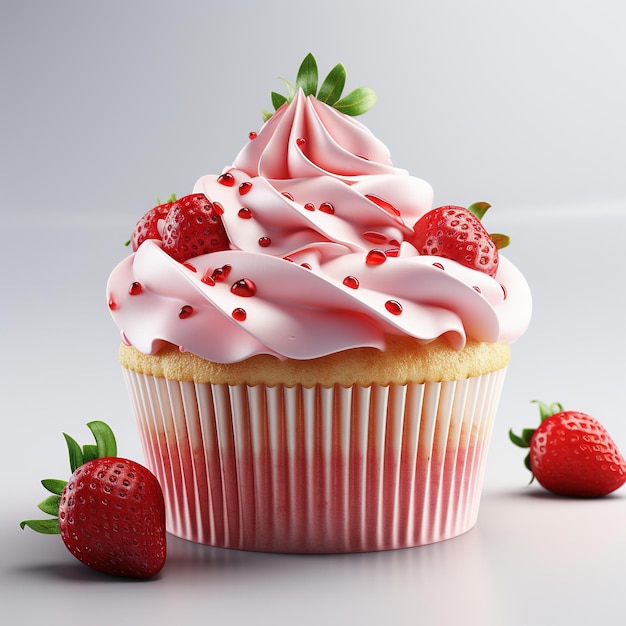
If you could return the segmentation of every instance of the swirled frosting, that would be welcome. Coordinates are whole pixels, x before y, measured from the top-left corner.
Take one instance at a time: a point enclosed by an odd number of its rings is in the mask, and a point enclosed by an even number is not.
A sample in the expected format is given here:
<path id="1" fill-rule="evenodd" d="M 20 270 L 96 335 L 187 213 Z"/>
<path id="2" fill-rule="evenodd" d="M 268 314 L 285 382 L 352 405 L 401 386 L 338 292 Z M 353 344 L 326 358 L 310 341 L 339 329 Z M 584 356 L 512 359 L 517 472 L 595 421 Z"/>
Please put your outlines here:
<path id="1" fill-rule="evenodd" d="M 531 295 L 524 277 L 502 254 L 494 278 L 451 260 L 419 254 L 410 242 L 414 223 L 433 207 L 431 185 L 393 166 L 388 149 L 359 122 L 299 91 L 291 103 L 280 108 L 220 175 L 206 175 L 197 182 L 192 192 L 202 192 L 220 210 L 231 249 L 198 256 L 181 265 L 163 251 L 159 240 L 147 240 L 112 271 L 107 288 L 109 308 L 125 342 L 150 355 L 169 342 L 214 362 L 232 363 L 257 354 L 271 354 L 283 358 L 308 359 L 356 347 L 385 348 L 385 334 L 405 334 L 426 343 L 444 335 L 454 348 L 461 349 L 468 339 L 490 342 L 516 340 L 526 329 L 531 315 Z"/>

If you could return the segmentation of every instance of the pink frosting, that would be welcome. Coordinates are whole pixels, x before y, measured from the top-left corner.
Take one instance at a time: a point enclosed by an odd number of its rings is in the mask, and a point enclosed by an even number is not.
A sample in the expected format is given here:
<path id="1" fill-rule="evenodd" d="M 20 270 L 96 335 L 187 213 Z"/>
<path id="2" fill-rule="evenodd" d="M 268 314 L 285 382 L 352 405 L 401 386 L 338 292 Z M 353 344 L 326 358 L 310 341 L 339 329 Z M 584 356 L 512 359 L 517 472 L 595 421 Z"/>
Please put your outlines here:
<path id="1" fill-rule="evenodd" d="M 125 341 L 147 354 L 155 353 L 166 341 L 214 362 L 235 362 L 256 354 L 272 354 L 282 358 L 308 359 L 363 345 L 384 349 L 386 333 L 409 335 L 425 343 L 443 335 L 459 350 L 469 338 L 481 341 L 515 341 L 526 329 L 531 315 L 531 297 L 527 283 L 519 271 L 501 255 L 498 272 L 493 278 L 450 260 L 419 254 L 409 242 L 413 224 L 432 207 L 432 189 L 427 183 L 392 165 L 388 150 L 365 126 L 299 91 L 291 104 L 281 107 L 237 156 L 232 166 L 224 170 L 228 177 L 212 175 L 202 177 L 193 188 L 224 208 L 222 217 L 232 249 L 195 257 L 182 265 L 163 252 L 157 240 L 148 240 L 113 270 L 107 288 L 110 309 Z M 226 281 L 207 280 L 219 267 L 228 269 Z M 141 292 L 129 289 L 132 283 L 139 283 Z"/>

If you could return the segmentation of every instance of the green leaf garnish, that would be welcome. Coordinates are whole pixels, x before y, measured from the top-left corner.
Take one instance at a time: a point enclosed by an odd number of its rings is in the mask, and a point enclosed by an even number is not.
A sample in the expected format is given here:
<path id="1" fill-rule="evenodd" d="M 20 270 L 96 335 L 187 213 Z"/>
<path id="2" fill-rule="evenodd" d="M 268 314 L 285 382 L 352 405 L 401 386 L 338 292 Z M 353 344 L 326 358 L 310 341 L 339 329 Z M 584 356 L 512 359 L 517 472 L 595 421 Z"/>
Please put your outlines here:
<path id="1" fill-rule="evenodd" d="M 328 75 L 322 84 L 316 98 L 332 107 L 340 98 L 346 81 L 346 72 L 345 67 L 341 64 L 337 64 Z"/>
<path id="2" fill-rule="evenodd" d="M 302 89 L 305 96 L 314 96 L 321 102 L 334 107 L 343 113 L 350 116 L 361 115 L 370 109 L 376 102 L 376 93 L 368 87 L 359 87 L 348 94 L 342 99 L 341 95 L 346 81 L 346 71 L 344 66 L 340 63 L 334 66 L 322 83 L 318 92 L 318 67 L 314 56 L 309 52 L 300 65 L 294 85 L 282 78 L 288 93 L 284 95 L 271 91 L 272 104 L 277 111 L 284 104 L 292 102 L 298 90 Z M 263 118 L 265 122 L 274 114 L 270 111 L 262 110 Z"/>
<path id="3" fill-rule="evenodd" d="M 371 89 L 367 87 L 361 87 L 352 91 L 346 96 L 335 103 L 334 107 L 346 115 L 355 116 L 361 115 L 371 108 L 375 103 L 377 98 L 375 92 Z"/>
<path id="4" fill-rule="evenodd" d="M 287 98 L 283 95 L 276 92 L 271 92 L 271 96 L 272 104 L 276 110 L 281 107 L 281 106 L 287 102 Z"/>
<path id="5" fill-rule="evenodd" d="M 301 88 L 306 96 L 311 95 L 316 96 L 318 85 L 318 70 L 316 60 L 310 52 L 302 62 L 298 71 L 295 85 L 296 89 Z"/>

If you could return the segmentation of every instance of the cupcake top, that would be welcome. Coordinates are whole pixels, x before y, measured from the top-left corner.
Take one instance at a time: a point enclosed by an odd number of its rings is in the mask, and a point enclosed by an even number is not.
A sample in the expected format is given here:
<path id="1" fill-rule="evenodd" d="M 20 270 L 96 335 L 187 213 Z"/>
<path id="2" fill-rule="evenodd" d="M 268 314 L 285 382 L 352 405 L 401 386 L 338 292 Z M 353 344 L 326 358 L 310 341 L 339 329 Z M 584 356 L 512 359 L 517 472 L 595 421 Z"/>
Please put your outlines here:
<path id="1" fill-rule="evenodd" d="M 428 183 L 393 166 L 388 150 L 365 126 L 351 117 L 375 101 L 372 91 L 361 87 L 341 99 L 345 70 L 338 64 L 317 90 L 317 65 L 310 54 L 301 65 L 297 80 L 286 97 L 272 94 L 276 110 L 257 133 L 253 133 L 232 164 L 217 175 L 202 176 L 189 195 L 154 208 L 140 219 L 133 233 L 133 252 L 114 269 L 107 284 L 108 305 L 125 343 L 146 354 L 155 354 L 168 343 L 217 363 L 234 363 L 259 354 L 303 360 L 363 347 L 384 349 L 389 335 L 408 336 L 424 344 L 442 338 L 453 348 L 460 351 L 468 340 L 483 342 L 511 342 L 527 329 L 531 312 L 530 290 L 522 275 L 496 248 L 502 237 L 488 236 L 479 219 L 489 205 L 432 208 L 433 191 Z"/>

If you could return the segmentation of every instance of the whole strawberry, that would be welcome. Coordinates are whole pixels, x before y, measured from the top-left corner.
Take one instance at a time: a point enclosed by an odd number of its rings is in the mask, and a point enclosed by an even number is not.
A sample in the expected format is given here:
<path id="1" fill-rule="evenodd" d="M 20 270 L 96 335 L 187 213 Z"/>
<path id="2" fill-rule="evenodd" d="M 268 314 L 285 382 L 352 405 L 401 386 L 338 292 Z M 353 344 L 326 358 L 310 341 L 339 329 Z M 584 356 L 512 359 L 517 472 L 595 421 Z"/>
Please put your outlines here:
<path id="1" fill-rule="evenodd" d="M 176 260 L 182 263 L 196 256 L 222 250 L 228 250 L 230 246 L 220 213 L 204 194 L 199 193 L 185 196 L 179 199 L 172 195 L 166 203 L 156 206 L 141 217 L 136 224 L 130 242 L 135 252 L 145 240 L 150 239 L 161 241 L 163 250 Z"/>
<path id="2" fill-rule="evenodd" d="M 165 219 L 162 238 L 163 250 L 179 262 L 183 262 L 191 258 L 216 251 L 229 249 L 229 241 L 220 214 L 204 194 L 199 193 L 186 196 L 173 203 Z"/>
<path id="3" fill-rule="evenodd" d="M 490 205 L 486 203 L 476 203 L 467 208 L 451 205 L 443 206 L 433 209 L 421 217 L 414 226 L 414 234 L 413 243 L 420 254 L 437 256 L 450 259 L 472 269 L 494 276 L 497 272 L 499 259 L 498 249 L 508 245 L 508 237 L 501 235 L 489 235 L 480 220 Z"/>
<path id="4" fill-rule="evenodd" d="M 155 207 L 142 216 L 137 222 L 133 231 L 130 243 L 133 251 L 136 251 L 143 242 L 148 239 L 156 239 L 160 241 L 163 224 L 172 205 L 176 199 L 174 194 L 163 204 L 159 203 L 159 205 Z"/>
<path id="5" fill-rule="evenodd" d="M 510 440 L 518 446 L 530 449 L 525 461 L 526 466 L 545 489 L 560 495 L 583 497 L 596 497 L 606 495 L 621 487 L 626 481 L 626 462 L 615 444 L 603 426 L 595 419 L 587 414 L 575 411 L 565 411 L 558 402 L 549 406 L 541 402 L 537 402 L 540 410 L 541 424 L 537 429 L 524 429 L 520 437 L 509 431 Z"/>
<path id="6" fill-rule="evenodd" d="M 43 520 L 25 520 L 19 525 L 47 534 L 60 534 L 65 545 L 73 556 L 93 569 L 113 575 L 137 578 L 148 578 L 158 573 L 164 565 L 166 557 L 165 508 L 161 488 L 155 476 L 139 463 L 116 456 L 116 445 L 112 430 L 103 422 L 95 421 L 87 424 L 96 439 L 96 445 L 87 445 L 82 448 L 68 435 L 64 435 L 68 446 L 72 474 L 69 481 L 46 479 L 41 482 L 53 495 L 43 500 L 39 505 L 40 510 L 54 517 Z"/>

